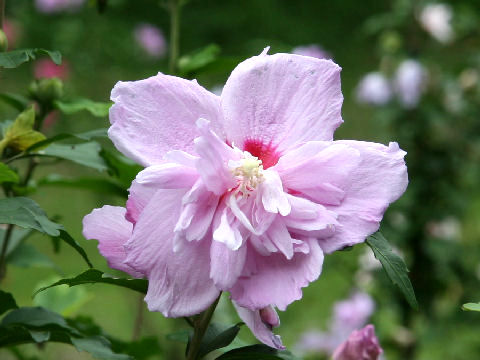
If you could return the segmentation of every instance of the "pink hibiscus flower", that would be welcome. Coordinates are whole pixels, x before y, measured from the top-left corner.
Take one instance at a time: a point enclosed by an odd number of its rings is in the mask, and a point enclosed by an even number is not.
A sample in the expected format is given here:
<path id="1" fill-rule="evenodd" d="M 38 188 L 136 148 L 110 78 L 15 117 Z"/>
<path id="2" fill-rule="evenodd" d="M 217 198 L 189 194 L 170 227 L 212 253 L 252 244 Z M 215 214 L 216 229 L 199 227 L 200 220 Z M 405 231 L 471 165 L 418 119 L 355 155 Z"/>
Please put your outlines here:
<path id="1" fill-rule="evenodd" d="M 146 300 L 150 311 L 159 311 L 168 317 L 190 316 L 208 308 L 222 291 L 229 291 L 240 316 L 260 340 L 269 346 L 283 348 L 280 338 L 272 334 L 272 328 L 280 324 L 275 309 L 285 310 L 289 304 L 302 297 L 302 289 L 320 276 L 324 254 L 362 242 L 377 229 L 387 206 L 404 192 L 408 181 L 403 152 L 395 142 L 387 146 L 375 143 L 352 141 L 333 141 L 334 130 L 342 123 L 341 108 L 343 98 L 340 86 L 340 68 L 331 61 L 290 54 L 267 55 L 265 50 L 260 56 L 250 58 L 238 65 L 229 78 L 220 97 L 208 92 L 196 82 L 162 74 L 140 81 L 117 83 L 112 92 L 109 136 L 120 151 L 146 167 L 131 184 L 126 208 L 107 206 L 95 210 L 84 218 L 84 237 L 99 240 L 99 248 L 111 267 L 150 279 Z"/>
<path id="2" fill-rule="evenodd" d="M 376 336 L 374 326 L 370 324 L 359 330 L 356 330 L 351 333 L 348 339 L 339 346 L 335 351 L 332 358 L 334 360 L 377 360 L 384 350 L 380 346 Z"/>

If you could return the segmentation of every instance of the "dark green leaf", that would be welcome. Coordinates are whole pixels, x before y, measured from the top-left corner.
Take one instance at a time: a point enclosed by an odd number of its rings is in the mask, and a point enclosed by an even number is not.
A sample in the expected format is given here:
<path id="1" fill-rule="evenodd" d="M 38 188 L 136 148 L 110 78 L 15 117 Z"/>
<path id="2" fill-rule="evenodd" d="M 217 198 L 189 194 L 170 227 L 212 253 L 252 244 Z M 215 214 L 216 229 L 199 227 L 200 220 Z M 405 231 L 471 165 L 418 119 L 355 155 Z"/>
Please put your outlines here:
<path id="1" fill-rule="evenodd" d="M 132 359 L 130 356 L 122 354 L 115 354 L 111 349 L 111 344 L 106 338 L 102 337 L 89 337 L 81 338 L 71 337 L 71 341 L 74 346 L 80 351 L 85 351 L 89 353 L 96 358 L 108 360 L 128 360 Z"/>
<path id="2" fill-rule="evenodd" d="M 66 133 L 58 134 L 50 138 L 48 138 L 33 145 L 26 149 L 26 152 L 31 152 L 37 149 L 44 148 L 48 145 L 52 144 L 52 143 L 67 139 L 73 138 L 77 138 L 82 140 L 86 140 L 88 141 L 94 138 L 101 137 L 107 137 L 107 133 L 108 129 L 104 128 L 101 128 L 78 134 L 72 134 Z"/>
<path id="3" fill-rule="evenodd" d="M 479 312 L 480 310 L 480 303 L 467 303 L 462 306 L 462 310 L 467 311 L 475 311 Z"/>
<path id="4" fill-rule="evenodd" d="M 61 63 L 61 54 L 57 51 L 52 51 L 36 48 L 31 49 L 23 49 L 5 52 L 0 53 L 0 67 L 9 68 L 13 68 L 17 67 L 23 63 L 33 60 L 35 60 L 37 56 L 41 55 L 45 55 L 49 56 L 54 63 L 58 65 Z"/>
<path id="5" fill-rule="evenodd" d="M 75 188 L 86 189 L 86 190 L 99 192 L 103 194 L 111 194 L 120 196 L 125 198 L 128 196 L 128 192 L 124 188 L 114 181 L 110 179 L 106 178 L 86 178 L 82 177 L 70 178 L 66 178 L 56 174 L 52 174 L 37 181 L 38 186 L 59 186 Z"/>
<path id="6" fill-rule="evenodd" d="M 34 293 L 34 297 L 38 293 L 45 290 L 55 286 L 63 285 L 74 286 L 85 284 L 94 284 L 99 283 L 110 284 L 118 286 L 123 287 L 146 294 L 148 287 L 148 281 L 143 279 L 137 279 L 115 278 L 110 276 L 106 274 L 101 271 L 94 269 L 90 269 L 75 277 L 71 278 L 63 279 L 52 284 L 48 286 L 41 288 Z"/>
<path id="7" fill-rule="evenodd" d="M 367 238 L 366 242 L 370 247 L 374 253 L 375 257 L 380 261 L 385 271 L 392 282 L 399 287 L 399 288 L 412 308 L 418 309 L 418 305 L 412 285 L 408 276 L 408 270 L 406 265 L 401 257 L 393 252 L 392 251 L 390 246 L 387 241 L 381 233 L 379 231 Z"/>
<path id="8" fill-rule="evenodd" d="M 290 352 L 283 350 L 277 350 L 269 347 L 265 345 L 253 345 L 249 346 L 238 348 L 225 353 L 215 359 L 219 360 L 298 360 Z"/>
<path id="9" fill-rule="evenodd" d="M 150 358 L 155 355 L 158 357 L 161 353 L 161 349 L 158 341 L 155 336 L 143 338 L 137 341 L 129 342 L 115 341 L 111 340 L 112 342 L 112 348 L 115 352 L 127 354 L 131 356 L 136 360 L 145 360 Z"/>
<path id="10" fill-rule="evenodd" d="M 13 107 L 17 110 L 21 112 L 25 110 L 28 106 L 29 100 L 23 96 L 18 94 L 8 93 L 0 93 L 0 100 L 2 100 L 6 103 Z"/>
<path id="11" fill-rule="evenodd" d="M 109 110 L 112 104 L 111 102 L 96 102 L 89 99 L 79 98 L 67 102 L 63 101 L 55 101 L 55 107 L 64 113 L 69 115 L 81 111 L 88 111 L 93 115 L 97 117 L 104 117 L 108 116 Z"/>
<path id="12" fill-rule="evenodd" d="M 92 336 L 85 334 L 73 327 L 60 315 L 39 307 L 24 307 L 12 311 L 5 316 L 0 324 L 0 347 L 7 346 L 48 341 L 65 343 L 74 345 L 80 351 L 86 351 L 96 358 L 108 360 L 130 360 L 131 356 L 115 353 L 111 348 L 111 344 L 109 340 L 103 336 Z"/>
<path id="13" fill-rule="evenodd" d="M 50 332 L 48 331 L 43 331 L 29 330 L 29 332 L 32 338 L 36 343 L 40 343 L 48 341 L 50 338 Z"/>
<path id="14" fill-rule="evenodd" d="M 130 187 L 131 183 L 135 178 L 140 171 L 143 170 L 143 167 L 135 163 L 131 160 L 118 153 L 114 153 L 107 151 L 105 149 L 101 151 L 101 155 L 104 159 L 108 167 L 110 174 L 115 177 L 120 181 L 121 186 L 126 189 Z"/>
<path id="15" fill-rule="evenodd" d="M 55 223 L 48 219 L 44 211 L 31 199 L 23 197 L 14 197 L 10 198 L 0 199 L 0 224 L 14 224 L 25 228 L 34 229 L 47 234 L 53 237 L 57 237 L 59 238 L 74 248 L 85 260 L 90 267 L 93 267 L 82 247 L 64 230 L 62 225 Z"/>
<path id="16" fill-rule="evenodd" d="M 107 168 L 103 159 L 99 154 L 101 148 L 99 144 L 95 142 L 88 142 L 90 143 L 76 144 L 52 144 L 45 149 L 39 150 L 37 154 L 45 156 L 49 156 L 72 161 L 72 162 L 96 169 L 100 171 L 105 171 Z"/>
<path id="17" fill-rule="evenodd" d="M 15 300 L 11 294 L 0 290 L 0 315 L 4 314 L 5 312 L 9 310 L 18 308 L 18 305 L 17 305 Z"/>
<path id="18" fill-rule="evenodd" d="M 20 245 L 22 241 L 26 239 L 33 231 L 32 229 L 15 228 L 10 237 L 10 241 L 8 242 L 6 254 L 7 257 Z M 0 228 L 0 249 L 3 245 L 3 243 L 5 235 L 6 229 Z"/>
<path id="19" fill-rule="evenodd" d="M 195 72 L 215 61 L 221 51 L 219 46 L 215 44 L 211 44 L 202 49 L 198 50 L 191 54 L 183 56 L 179 59 L 178 66 L 180 73 L 187 74 Z"/>
<path id="20" fill-rule="evenodd" d="M 23 197 L 15 197 L 11 198 L 0 199 L 0 224 L 14 224 L 26 228 L 34 229 L 52 236 L 59 236 L 62 226 L 49 220 L 45 213 L 38 205 L 38 204 L 31 199 Z"/>
<path id="21" fill-rule="evenodd" d="M 12 265 L 25 268 L 34 267 L 42 267 L 53 268 L 59 270 L 58 266 L 47 256 L 37 250 L 33 245 L 25 243 L 21 243 L 7 258 L 7 262 Z"/>
<path id="22" fill-rule="evenodd" d="M 24 307 L 13 310 L 6 315 L 0 323 L 0 326 L 4 327 L 14 325 L 20 325 L 30 327 L 40 327 L 48 325 L 54 325 L 60 328 L 68 330 L 72 329 L 67 323 L 63 317 L 56 313 L 52 312 L 40 307 Z"/>
<path id="23" fill-rule="evenodd" d="M 202 340 L 199 351 L 198 356 L 200 358 L 213 351 L 227 346 L 234 340 L 240 330 L 240 326 L 244 323 L 239 323 L 229 327 L 221 324 L 211 323 L 208 327 Z"/>
<path id="24" fill-rule="evenodd" d="M 6 182 L 17 183 L 19 182 L 19 178 L 17 173 L 16 173 L 3 163 L 0 163 L 0 184 Z"/>

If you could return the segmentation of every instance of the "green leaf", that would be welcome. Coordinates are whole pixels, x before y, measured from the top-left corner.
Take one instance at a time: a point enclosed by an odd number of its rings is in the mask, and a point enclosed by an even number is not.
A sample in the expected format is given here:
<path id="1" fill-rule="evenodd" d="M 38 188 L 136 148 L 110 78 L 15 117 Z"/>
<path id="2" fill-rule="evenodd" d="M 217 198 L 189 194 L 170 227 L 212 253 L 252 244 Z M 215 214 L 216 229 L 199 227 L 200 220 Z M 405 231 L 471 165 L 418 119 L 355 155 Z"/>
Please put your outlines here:
<path id="1" fill-rule="evenodd" d="M 11 234 L 10 239 L 7 246 L 6 254 L 7 258 L 22 242 L 24 240 L 34 231 L 31 229 L 16 228 Z M 0 249 L 3 245 L 6 229 L 0 228 Z"/>
<path id="2" fill-rule="evenodd" d="M 50 221 L 44 211 L 40 208 L 38 204 L 31 199 L 24 197 L 14 197 L 8 198 L 0 199 L 0 224 L 14 224 L 26 228 L 34 229 L 52 236 L 59 236 L 62 225 Z"/>
<path id="3" fill-rule="evenodd" d="M 198 357 L 201 358 L 213 351 L 228 346 L 235 338 L 240 330 L 243 323 L 239 323 L 229 327 L 221 324 L 211 323 L 208 327 L 202 340 L 199 350 Z"/>
<path id="4" fill-rule="evenodd" d="M 32 145 L 45 139 L 45 136 L 40 132 L 33 130 L 33 128 L 35 121 L 35 112 L 33 106 L 18 115 L 14 122 L 6 129 L 4 137 L 0 143 L 0 153 L 3 152 L 3 149 L 8 146 L 20 151 L 24 151 Z"/>
<path id="5" fill-rule="evenodd" d="M 48 341 L 50 338 L 50 332 L 48 331 L 43 331 L 29 330 L 29 332 L 32 338 L 36 343 L 40 343 Z"/>
<path id="6" fill-rule="evenodd" d="M 40 307 L 23 307 L 12 311 L 5 316 L 0 324 L 0 347 L 11 346 L 27 343 L 35 343 L 47 341 L 66 343 L 74 345 L 79 351 L 86 351 L 96 358 L 108 360 L 128 360 L 132 359 L 130 356 L 116 353 L 112 350 L 110 341 L 105 336 L 91 336 L 83 333 L 71 325 L 60 315 Z"/>
<path id="7" fill-rule="evenodd" d="M 23 197 L 14 197 L 12 198 L 8 198 L 0 199 L 0 224 L 14 224 L 24 228 L 33 229 L 54 237 L 58 237 L 59 238 L 74 248 L 84 259 L 87 263 L 89 267 L 93 267 L 86 253 L 76 240 L 71 237 L 64 229 L 62 225 L 49 220 L 46 214 L 39 206 L 36 202 L 29 198 Z"/>
<path id="8" fill-rule="evenodd" d="M 126 189 L 129 188 L 132 182 L 140 171 L 144 168 L 136 163 L 120 154 L 116 153 L 110 152 L 104 149 L 101 153 L 101 155 L 105 161 L 108 167 L 110 174 L 115 177 L 119 180 L 122 187 Z"/>
<path id="9" fill-rule="evenodd" d="M 225 353 L 220 356 L 215 359 L 217 360 L 296 360 L 298 359 L 289 352 L 284 350 L 278 350 L 274 349 L 262 344 L 263 345 L 254 345 L 238 348 Z"/>
<path id="10" fill-rule="evenodd" d="M 23 307 L 10 311 L 0 323 L 0 326 L 4 327 L 14 325 L 20 325 L 30 327 L 40 327 L 48 325 L 53 325 L 59 328 L 70 330 L 72 329 L 67 323 L 65 319 L 60 315 L 40 307 Z"/>
<path id="11" fill-rule="evenodd" d="M 37 154 L 45 156 L 49 156 L 67 160 L 74 162 L 78 164 L 96 169 L 100 171 L 105 171 L 107 168 L 103 159 L 99 154 L 101 148 L 99 144 L 95 142 L 88 142 L 90 143 L 76 144 L 52 144 L 45 149 L 38 151 Z"/>
<path id="12" fill-rule="evenodd" d="M 84 111 L 88 111 L 93 115 L 97 117 L 104 117 L 108 116 L 109 110 L 112 105 L 112 102 L 96 102 L 89 99 L 82 98 L 78 98 L 67 102 L 63 101 L 55 101 L 54 106 L 59 110 L 64 113 L 69 115 L 77 112 Z"/>
<path id="13" fill-rule="evenodd" d="M 28 106 L 29 100 L 23 96 L 18 94 L 8 93 L 0 93 L 0 100 L 2 100 L 20 112 L 25 110 Z"/>
<path id="14" fill-rule="evenodd" d="M 60 280 L 48 286 L 41 288 L 34 293 L 34 296 L 39 293 L 53 287 L 61 285 L 68 285 L 69 287 L 86 284 L 98 284 L 96 283 L 110 284 L 130 289 L 141 293 L 146 294 L 148 287 L 148 281 L 143 279 L 138 279 L 116 278 L 110 276 L 96 269 L 90 269 L 73 278 L 68 278 Z"/>
<path id="15" fill-rule="evenodd" d="M 85 351 L 89 353 L 96 358 L 110 360 L 128 360 L 132 359 L 130 356 L 122 354 L 115 354 L 111 349 L 111 344 L 106 338 L 98 336 L 90 337 L 81 338 L 71 337 L 71 341 L 74 346 L 80 351 Z"/>
<path id="16" fill-rule="evenodd" d="M 37 56 L 41 55 L 45 55 L 49 56 L 54 63 L 58 65 L 61 64 L 61 56 L 60 52 L 56 51 L 51 51 L 43 49 L 37 48 L 31 49 L 23 49 L 5 52 L 0 53 L 0 67 L 9 68 L 15 68 L 24 63 L 33 60 L 35 60 Z"/>
<path id="17" fill-rule="evenodd" d="M 22 243 L 7 257 L 7 262 L 12 265 L 19 267 L 25 268 L 34 267 L 44 267 L 56 269 L 58 271 L 60 270 L 56 264 L 47 256 L 37 250 L 34 246 L 30 244 Z"/>
<path id="18" fill-rule="evenodd" d="M 66 133 L 58 134 L 50 138 L 48 138 L 33 145 L 26 149 L 26 152 L 31 152 L 40 148 L 45 148 L 46 146 L 59 141 L 72 138 L 75 138 L 88 141 L 94 138 L 103 137 L 107 137 L 107 133 L 108 129 L 104 128 L 96 129 L 84 133 L 76 134 L 72 134 Z"/>
<path id="19" fill-rule="evenodd" d="M 7 311 L 13 309 L 17 309 L 18 307 L 15 300 L 11 294 L 0 290 L 0 315 L 4 314 Z"/>
<path id="20" fill-rule="evenodd" d="M 120 185 L 111 179 L 105 178 L 87 178 L 83 177 L 71 178 L 66 178 L 56 174 L 52 174 L 37 181 L 37 185 L 42 186 L 60 186 L 74 188 L 84 189 L 97 192 L 104 194 L 113 194 L 125 198 L 128 196 L 128 192 Z"/>
<path id="21" fill-rule="evenodd" d="M 412 308 L 418 309 L 418 305 L 412 285 L 408 276 L 408 270 L 406 264 L 400 256 L 392 252 L 391 248 L 387 241 L 381 233 L 379 231 L 367 238 L 366 243 L 372 250 L 375 256 L 381 263 L 387 275 L 394 284 L 398 286 L 401 291 Z"/>
<path id="22" fill-rule="evenodd" d="M 81 308 L 87 302 L 92 298 L 91 294 L 87 292 L 85 288 L 81 287 L 70 288 L 61 286 L 52 288 L 48 291 L 40 293 L 34 298 L 34 304 L 58 313 L 64 316 L 69 316 Z M 37 284 L 36 288 L 40 288 L 49 285 L 54 281 L 58 280 L 58 277 L 54 278 L 49 278 L 48 280 L 44 280 Z"/>
<path id="23" fill-rule="evenodd" d="M 480 310 L 480 303 L 467 303 L 462 306 L 462 310 L 467 311 L 475 311 L 479 312 Z"/>
<path id="24" fill-rule="evenodd" d="M 132 356 L 136 360 L 146 360 L 156 355 L 158 359 L 158 357 L 161 353 L 162 350 L 156 337 L 154 336 L 143 338 L 137 341 L 130 342 L 112 341 L 112 349 L 116 352 L 124 353 Z"/>
<path id="25" fill-rule="evenodd" d="M 0 163 L 0 183 L 9 182 L 13 183 L 17 183 L 19 182 L 19 178 L 17 173 L 16 173 L 3 163 Z"/>
<path id="26" fill-rule="evenodd" d="M 197 71 L 208 65 L 216 60 L 221 51 L 220 47 L 215 44 L 211 44 L 207 46 L 190 54 L 181 57 L 178 62 L 178 66 L 180 74 L 189 74 Z"/>

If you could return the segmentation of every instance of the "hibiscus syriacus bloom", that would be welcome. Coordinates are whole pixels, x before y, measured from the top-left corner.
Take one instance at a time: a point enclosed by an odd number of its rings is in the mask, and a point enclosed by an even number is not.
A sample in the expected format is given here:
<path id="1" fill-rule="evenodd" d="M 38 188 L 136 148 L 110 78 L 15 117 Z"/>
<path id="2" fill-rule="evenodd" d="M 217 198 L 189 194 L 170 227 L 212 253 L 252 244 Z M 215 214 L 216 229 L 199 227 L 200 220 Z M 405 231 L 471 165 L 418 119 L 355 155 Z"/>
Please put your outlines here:
<path id="1" fill-rule="evenodd" d="M 223 290 L 229 292 L 241 317 L 261 342 L 282 349 L 281 340 L 270 331 L 280 323 L 274 308 L 285 310 L 289 304 L 302 297 L 302 289 L 320 276 L 324 254 L 362 242 L 377 229 L 387 206 L 404 192 L 408 181 L 403 152 L 395 142 L 387 146 L 375 143 L 352 141 L 333 141 L 334 130 L 342 123 L 341 108 L 343 98 L 340 86 L 340 68 L 331 61 L 290 54 L 267 55 L 265 50 L 261 55 L 245 60 L 234 69 L 219 97 L 207 91 L 196 82 L 162 74 L 140 81 L 117 83 L 112 92 L 109 136 L 122 153 L 145 166 L 130 187 L 126 208 L 107 206 L 95 210 L 84 218 L 84 236 L 100 240 L 99 248 L 111 267 L 148 278 L 149 286 L 145 299 L 151 311 L 159 311 L 169 317 L 191 316 L 208 308 Z"/>
<path id="2" fill-rule="evenodd" d="M 337 348 L 333 355 L 332 360 L 377 360 L 384 350 L 380 346 L 377 338 L 375 334 L 375 330 L 373 325 L 368 325 L 362 329 L 353 331 L 347 340 Z"/>

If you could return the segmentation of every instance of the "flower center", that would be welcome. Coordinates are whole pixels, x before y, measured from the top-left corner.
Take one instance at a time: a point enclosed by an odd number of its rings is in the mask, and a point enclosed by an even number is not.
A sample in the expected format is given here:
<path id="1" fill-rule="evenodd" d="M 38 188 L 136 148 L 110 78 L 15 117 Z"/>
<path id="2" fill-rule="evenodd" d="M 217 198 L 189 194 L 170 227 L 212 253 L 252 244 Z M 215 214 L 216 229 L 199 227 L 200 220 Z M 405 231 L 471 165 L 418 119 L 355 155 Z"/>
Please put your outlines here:
<path id="1" fill-rule="evenodd" d="M 240 193 L 244 196 L 249 196 L 257 187 L 264 179 L 263 176 L 263 169 L 262 160 L 259 160 L 257 157 L 253 156 L 248 152 L 244 150 L 243 157 L 239 160 L 229 160 L 228 165 L 237 181 L 237 186 L 235 189 L 235 193 Z"/>

